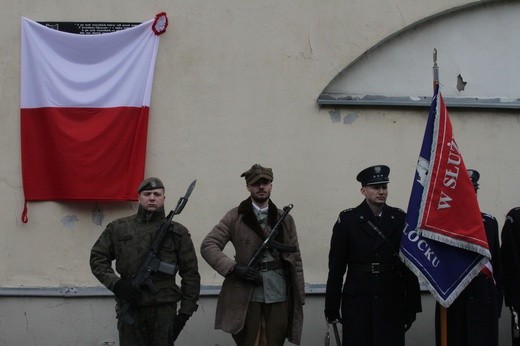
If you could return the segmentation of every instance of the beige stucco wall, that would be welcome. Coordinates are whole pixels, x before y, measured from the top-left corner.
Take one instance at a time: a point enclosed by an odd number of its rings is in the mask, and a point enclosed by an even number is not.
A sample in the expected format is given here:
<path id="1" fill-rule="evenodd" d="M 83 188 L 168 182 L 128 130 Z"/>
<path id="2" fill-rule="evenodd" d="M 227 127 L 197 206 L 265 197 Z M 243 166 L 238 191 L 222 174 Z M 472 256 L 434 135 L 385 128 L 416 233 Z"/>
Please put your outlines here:
<path id="1" fill-rule="evenodd" d="M 79 299 L 49 298 L 44 300 L 35 298 L 0 299 L 0 311 L 11 311 L 8 318 L 3 316 L 0 320 L 0 344 L 12 346 L 36 345 L 41 346 L 78 346 L 93 345 L 114 346 L 119 345 L 113 306 L 113 298 Z M 175 345 L 188 346 L 229 346 L 234 345 L 232 337 L 223 331 L 213 329 L 216 298 L 204 296 L 199 302 L 200 308 L 188 322 Z M 327 327 L 321 313 L 324 303 L 324 297 L 312 296 L 307 299 L 304 308 L 305 315 L 301 346 L 314 346 L 323 345 Z M 435 302 L 430 294 L 424 293 L 422 297 L 423 313 L 419 314 L 411 329 L 406 334 L 406 344 L 412 346 L 433 346 L 435 337 L 434 320 Z M 499 345 L 512 345 L 509 330 L 510 319 L 504 311 L 500 323 Z M 330 327 L 330 345 L 336 346 L 332 327 Z"/>
<path id="2" fill-rule="evenodd" d="M 24 1 L 14 2 L 2 0 L 0 43 L 3 117 L 0 140 L 3 160 L 0 171 L 0 216 L 4 223 L 0 231 L 0 286 L 97 286 L 97 282 L 90 273 L 88 259 L 90 247 L 106 224 L 115 218 L 135 212 L 135 203 L 87 203 L 47 202 L 29 203 L 29 224 L 20 223 L 23 200 L 20 165 L 19 114 L 19 74 L 20 16 L 40 21 L 146 21 L 162 10 L 168 13 L 171 25 L 161 39 L 152 99 L 146 174 L 160 176 L 167 185 L 168 208 L 172 208 L 191 180 L 197 178 L 197 186 L 188 205 L 177 220 L 190 227 L 196 246 L 224 213 L 247 195 L 240 173 L 256 162 L 272 167 L 275 175 L 273 199 L 280 207 L 291 202 L 299 230 L 307 283 L 323 283 L 325 279 L 326 257 L 331 226 L 340 210 L 357 204 L 361 199 L 354 177 L 359 170 L 374 163 L 386 163 L 392 167 L 390 204 L 405 208 L 425 122 L 426 110 L 341 109 L 342 117 L 355 112 L 358 116 L 354 123 L 333 122 L 328 109 L 319 109 L 315 99 L 330 80 L 354 59 L 385 37 L 421 19 L 469 1 L 219 1 Z M 467 163 L 477 163 L 482 175 L 481 205 L 501 218 L 508 208 L 516 204 L 513 174 L 519 153 L 508 145 L 519 126 L 516 116 L 509 114 L 465 114 L 453 117 L 454 126 Z M 201 261 L 203 284 L 218 284 L 221 280 Z M 104 218 L 100 227 L 93 220 L 93 211 L 98 207 Z M 429 83 L 430 71 L 425 71 L 425 82 Z"/>

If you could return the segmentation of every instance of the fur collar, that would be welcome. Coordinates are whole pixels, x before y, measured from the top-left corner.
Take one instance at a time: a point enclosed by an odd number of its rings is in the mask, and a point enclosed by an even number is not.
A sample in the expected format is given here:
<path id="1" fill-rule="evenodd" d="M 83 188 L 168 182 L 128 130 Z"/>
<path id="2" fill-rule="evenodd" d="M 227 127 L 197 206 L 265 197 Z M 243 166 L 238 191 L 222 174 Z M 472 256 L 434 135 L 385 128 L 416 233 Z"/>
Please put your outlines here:
<path id="1" fill-rule="evenodd" d="M 265 237 L 255 214 L 253 209 L 251 197 L 250 197 L 240 203 L 238 207 L 238 213 L 243 215 L 242 220 L 246 226 L 250 228 L 264 241 Z M 268 222 L 271 228 L 273 228 L 278 220 L 278 209 L 274 203 L 269 199 L 268 218 Z M 282 243 L 283 237 L 283 226 L 278 233 L 276 240 Z"/>

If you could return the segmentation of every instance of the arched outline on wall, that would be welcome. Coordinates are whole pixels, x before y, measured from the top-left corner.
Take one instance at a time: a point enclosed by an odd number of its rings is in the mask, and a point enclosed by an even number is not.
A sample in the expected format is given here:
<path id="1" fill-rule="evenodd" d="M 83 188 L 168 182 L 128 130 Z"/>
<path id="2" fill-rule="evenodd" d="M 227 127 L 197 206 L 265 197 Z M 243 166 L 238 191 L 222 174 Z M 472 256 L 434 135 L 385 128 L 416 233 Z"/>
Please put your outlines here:
<path id="1" fill-rule="evenodd" d="M 509 74 L 520 72 L 520 54 L 510 49 L 511 54 L 505 60 L 517 67 L 508 69 L 503 64 L 504 55 L 497 55 L 504 50 L 489 48 L 483 41 L 490 36 L 496 46 L 496 35 L 500 34 L 501 43 L 511 48 L 514 42 L 506 39 L 520 32 L 520 24 L 516 24 L 517 20 L 505 23 L 513 26 L 508 30 L 499 26 L 500 33 L 491 27 L 504 15 L 514 17 L 514 13 L 520 13 L 520 2 L 511 0 L 477 2 L 449 9 L 418 21 L 390 35 L 369 49 L 349 64 L 329 83 L 319 96 L 317 101 L 320 106 L 364 106 L 429 107 L 432 93 L 432 81 L 433 51 L 444 44 L 455 49 L 439 49 L 440 82 L 447 105 L 451 108 L 455 107 L 479 109 L 520 109 L 520 83 L 516 86 L 490 79 L 505 73 L 510 80 L 516 80 Z M 429 40 L 432 47 L 421 50 L 422 58 L 405 65 L 404 73 L 413 73 L 408 79 L 396 72 L 398 78 L 386 79 L 374 71 L 393 70 L 386 67 L 382 59 L 387 57 L 389 61 L 396 61 L 399 44 L 416 52 L 414 42 L 422 43 Z M 491 69 L 484 64 L 491 62 L 485 58 L 483 54 L 496 55 L 500 60 L 497 64 L 501 69 Z M 476 37 L 464 37 L 464 32 L 453 31 L 446 33 L 454 25 L 466 26 L 466 32 Z M 377 84 L 380 79 L 393 90 L 384 92 L 378 91 L 376 87 L 369 88 Z M 412 85 L 404 86 L 407 81 L 421 80 L 420 87 Z M 504 88 L 501 95 L 494 94 L 496 86 Z M 408 93 L 395 94 L 406 87 L 412 89 Z M 471 39 L 480 38 L 479 45 L 471 45 Z M 478 31 L 471 31 L 471 25 L 478 25 Z M 370 75 L 359 72 L 370 68 Z M 354 89 L 361 84 L 365 89 L 361 91 Z M 471 76 L 470 82 L 464 81 L 464 76 Z M 493 82 L 486 85 L 484 76 Z M 401 83 L 401 87 L 394 87 L 396 82 Z M 452 66 L 447 66 L 446 61 L 452 62 Z M 485 63 L 479 66 L 479 58 Z M 421 66 L 418 72 L 409 72 L 418 70 L 415 66 Z M 444 36 L 435 39 L 435 34 Z M 484 14 L 486 21 L 480 20 Z M 465 82 L 470 87 L 465 90 Z M 489 30 L 480 26 L 489 26 Z M 406 53 L 404 58 L 411 58 Z M 445 76 L 450 76 L 449 81 Z"/>

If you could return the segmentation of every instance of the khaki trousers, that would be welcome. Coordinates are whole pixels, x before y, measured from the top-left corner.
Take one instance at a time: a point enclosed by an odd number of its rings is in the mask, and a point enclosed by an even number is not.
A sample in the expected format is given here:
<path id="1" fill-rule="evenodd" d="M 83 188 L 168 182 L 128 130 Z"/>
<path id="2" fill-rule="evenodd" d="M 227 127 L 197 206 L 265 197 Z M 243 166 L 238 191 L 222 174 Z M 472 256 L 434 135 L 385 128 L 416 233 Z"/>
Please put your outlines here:
<path id="1" fill-rule="evenodd" d="M 238 346 L 279 346 L 283 345 L 287 334 L 288 322 L 287 301 L 267 304 L 263 303 L 251 302 L 248 307 L 244 328 L 237 334 L 232 336 Z"/>

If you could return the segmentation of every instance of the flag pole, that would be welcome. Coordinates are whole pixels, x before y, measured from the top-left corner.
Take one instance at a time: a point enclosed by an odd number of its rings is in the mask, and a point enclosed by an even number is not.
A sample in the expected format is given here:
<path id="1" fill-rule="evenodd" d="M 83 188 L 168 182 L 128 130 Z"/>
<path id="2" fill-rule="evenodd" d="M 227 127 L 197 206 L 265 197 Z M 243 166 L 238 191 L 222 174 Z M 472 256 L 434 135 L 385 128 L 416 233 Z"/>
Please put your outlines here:
<path id="1" fill-rule="evenodd" d="M 433 53 L 433 82 L 434 92 L 436 92 L 439 86 L 439 71 L 437 61 L 437 50 L 438 49 L 434 48 Z"/>
<path id="2" fill-rule="evenodd" d="M 447 309 L 443 306 L 441 304 L 440 308 L 440 312 L 441 334 L 441 346 L 446 346 L 448 345 L 447 336 Z"/>
<path id="3" fill-rule="evenodd" d="M 440 328 L 441 346 L 448 346 L 447 339 L 447 310 L 444 306 L 440 305 Z M 437 50 L 438 49 L 434 48 L 433 53 L 433 83 L 434 93 L 437 93 L 439 86 L 439 70 L 437 62 Z"/>

